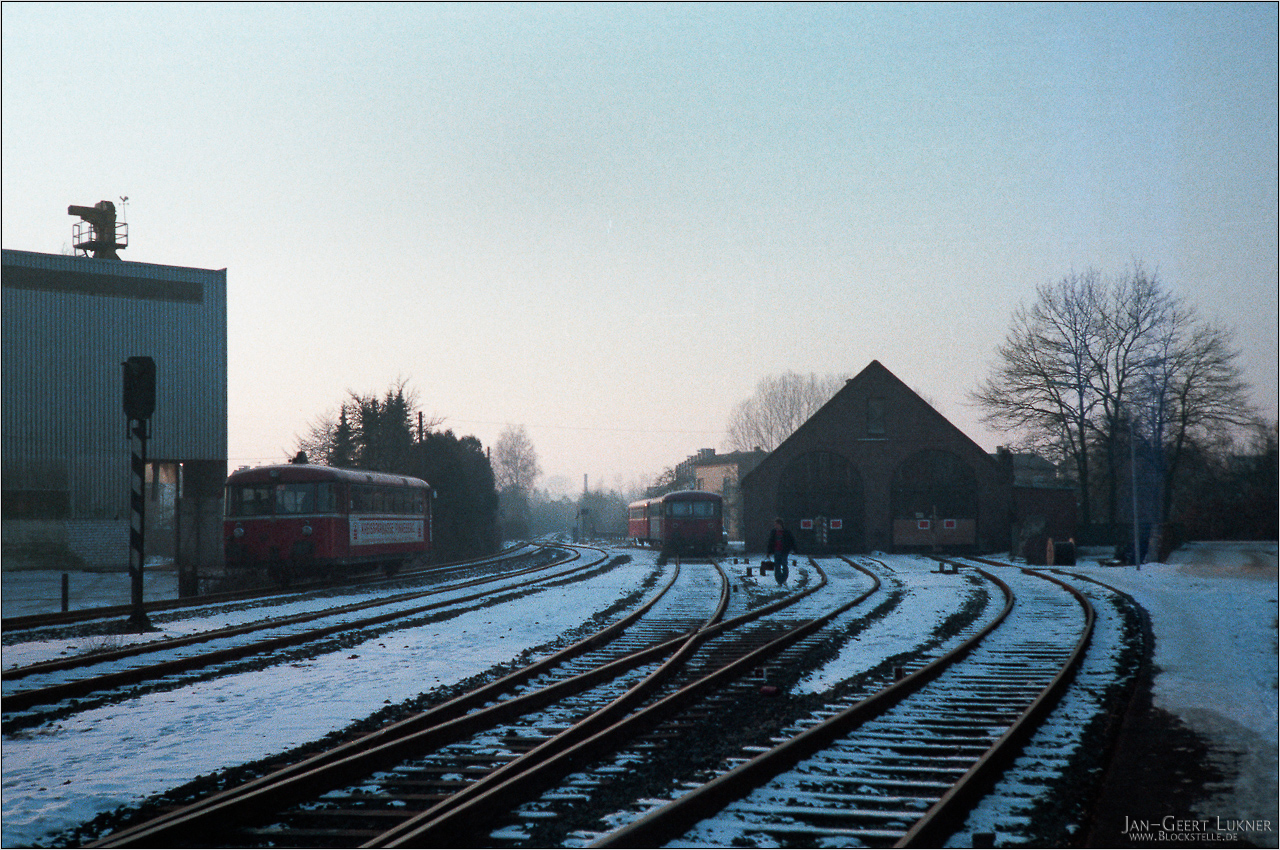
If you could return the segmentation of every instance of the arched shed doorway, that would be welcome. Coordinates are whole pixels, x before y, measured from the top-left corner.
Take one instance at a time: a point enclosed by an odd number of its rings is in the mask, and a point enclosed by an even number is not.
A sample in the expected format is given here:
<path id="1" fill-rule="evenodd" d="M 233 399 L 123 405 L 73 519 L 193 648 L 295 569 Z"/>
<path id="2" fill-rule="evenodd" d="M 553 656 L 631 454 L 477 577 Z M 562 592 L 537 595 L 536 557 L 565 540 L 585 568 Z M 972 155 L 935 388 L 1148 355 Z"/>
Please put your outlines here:
<path id="1" fill-rule="evenodd" d="M 913 454 L 900 464 L 894 475 L 890 496 L 893 521 L 893 546 L 913 548 L 974 547 L 977 539 L 978 499 L 977 478 L 972 468 L 956 455 L 945 451 L 929 449 Z"/>
<path id="2" fill-rule="evenodd" d="M 785 468 L 779 480 L 777 501 L 778 513 L 792 532 L 801 552 L 857 552 L 863 549 L 864 511 L 864 498 L 862 477 L 856 467 L 841 455 L 824 451 L 813 451 L 798 456 Z"/>

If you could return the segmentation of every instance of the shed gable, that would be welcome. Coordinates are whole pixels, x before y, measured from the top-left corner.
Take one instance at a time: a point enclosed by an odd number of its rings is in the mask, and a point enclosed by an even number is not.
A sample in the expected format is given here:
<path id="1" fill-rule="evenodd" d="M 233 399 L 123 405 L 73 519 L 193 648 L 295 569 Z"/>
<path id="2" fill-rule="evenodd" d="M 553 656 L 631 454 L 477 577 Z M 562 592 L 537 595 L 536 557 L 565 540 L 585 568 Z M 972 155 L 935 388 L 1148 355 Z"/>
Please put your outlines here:
<path id="1" fill-rule="evenodd" d="M 905 516 L 920 528 L 935 509 L 957 513 L 939 525 L 963 531 L 956 538 L 988 550 L 1005 536 L 1009 483 L 1000 464 L 878 361 L 871 362 L 742 480 L 748 543 L 777 516 L 813 532 L 813 544 L 825 547 L 850 546 L 847 551 L 885 549 L 904 544 L 905 536 L 894 531 Z M 798 472 L 813 469 L 838 470 L 840 475 L 817 476 Z M 831 533 L 831 520 L 835 520 L 840 534 Z M 822 485 L 805 485 L 811 479 Z"/>

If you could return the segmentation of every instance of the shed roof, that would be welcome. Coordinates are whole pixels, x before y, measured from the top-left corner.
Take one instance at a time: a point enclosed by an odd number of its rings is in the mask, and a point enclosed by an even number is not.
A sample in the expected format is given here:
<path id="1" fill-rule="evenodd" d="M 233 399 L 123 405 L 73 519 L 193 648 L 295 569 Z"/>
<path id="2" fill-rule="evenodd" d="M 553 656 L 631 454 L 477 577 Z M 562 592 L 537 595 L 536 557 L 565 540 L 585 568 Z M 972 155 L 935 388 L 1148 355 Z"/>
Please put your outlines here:
<path id="1" fill-rule="evenodd" d="M 862 385 L 874 379 L 888 380 L 899 391 L 919 401 L 920 405 L 955 435 L 958 439 L 971 447 L 974 454 L 983 458 L 985 462 L 995 466 L 999 465 L 986 451 L 877 360 L 872 360 L 860 373 L 846 381 L 845 386 L 788 437 L 757 466 L 743 477 L 743 486 L 772 464 L 774 458 L 786 454 L 782 449 L 794 441 L 804 439 L 805 433 L 814 423 L 827 417 L 833 409 L 844 404 L 844 397 L 859 390 Z"/>

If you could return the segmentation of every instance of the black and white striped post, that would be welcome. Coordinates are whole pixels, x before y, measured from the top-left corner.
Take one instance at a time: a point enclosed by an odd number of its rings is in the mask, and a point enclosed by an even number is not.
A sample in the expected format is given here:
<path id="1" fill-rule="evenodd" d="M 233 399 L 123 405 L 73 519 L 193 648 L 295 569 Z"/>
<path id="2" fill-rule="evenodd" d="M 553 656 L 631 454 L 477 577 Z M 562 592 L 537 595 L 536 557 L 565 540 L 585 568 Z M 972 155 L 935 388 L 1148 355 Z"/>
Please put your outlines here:
<path id="1" fill-rule="evenodd" d="M 135 356 L 123 363 L 123 397 L 131 448 L 131 507 L 129 571 L 131 582 L 131 599 L 132 611 L 128 620 L 129 627 L 148 632 L 152 627 L 143 604 L 143 572 L 145 560 L 146 471 L 150 418 L 155 408 L 155 363 L 151 357 Z"/>

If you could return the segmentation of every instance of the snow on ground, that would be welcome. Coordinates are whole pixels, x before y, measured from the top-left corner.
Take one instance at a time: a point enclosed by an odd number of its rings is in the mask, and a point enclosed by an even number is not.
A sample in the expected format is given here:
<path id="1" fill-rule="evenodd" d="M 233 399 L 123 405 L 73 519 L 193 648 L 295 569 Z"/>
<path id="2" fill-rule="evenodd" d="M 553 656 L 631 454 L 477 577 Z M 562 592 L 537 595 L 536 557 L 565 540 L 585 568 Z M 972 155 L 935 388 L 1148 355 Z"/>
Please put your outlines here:
<path id="1" fill-rule="evenodd" d="M 0 649 L 0 665 L 7 669 L 93 652 L 211 632 L 217 630 L 323 612 L 337 607 L 386 600 L 385 604 L 324 618 L 307 620 L 295 626 L 298 631 L 320 626 L 326 621 L 353 620 L 395 610 L 407 610 L 427 603 L 474 594 L 477 588 L 466 586 L 469 579 L 465 578 L 428 586 L 422 579 L 407 578 L 403 586 L 392 590 L 376 585 L 362 585 L 262 598 L 253 602 L 223 603 L 152 613 L 151 618 L 154 630 L 146 633 L 62 635 L 54 639 L 10 644 Z M 174 650 L 172 657 L 183 657 L 219 647 L 249 643 L 261 639 L 260 633 L 249 634 L 202 643 L 196 647 Z M 18 689 L 55 684 L 78 675 L 77 673 L 25 678 Z M 433 592 L 432 600 L 427 600 L 418 595 L 429 590 Z M 457 591 L 445 594 L 449 584 L 458 584 Z M 523 578 L 512 577 L 509 584 L 517 584 Z M 126 667 L 133 662 L 122 661 Z M 294 629 L 283 625 L 282 630 Z"/>
<path id="2" fill-rule="evenodd" d="M 131 582 L 127 572 L 101 572 L 45 570 L 5 570 L 0 573 L 0 616 L 10 617 L 57 612 L 61 610 L 61 576 L 68 575 L 68 610 L 79 610 L 92 607 L 130 604 L 131 600 Z M 165 600 L 177 598 L 178 578 L 176 570 L 148 566 L 144 571 L 144 600 Z"/>
<path id="3" fill-rule="evenodd" d="M 868 625 L 854 640 L 847 641 L 835 657 L 799 680 L 792 690 L 797 693 L 820 693 L 875 667 L 885 658 L 916 650 L 943 621 L 963 607 L 974 587 L 963 573 L 938 573 L 936 562 L 921 556 L 894 555 L 862 560 L 883 561 L 893 572 L 882 572 L 882 593 L 892 592 L 901 579 L 903 598 L 891 615 Z M 984 622 L 1000 610 L 997 603 L 1004 604 L 997 591 L 988 598 L 987 610 L 978 618 Z M 861 606 L 848 614 L 846 620 L 865 613 Z M 882 597 L 875 597 L 870 604 L 877 605 Z M 955 643 L 964 638 L 957 637 L 947 643 Z M 839 569 L 837 564 L 828 569 Z"/>
<path id="4" fill-rule="evenodd" d="M 287 666 L 232 676 L 93 710 L 5 740 L 1 752 L 3 784 L 2 846 L 27 846 L 107 811 L 180 785 L 201 774 L 269 756 L 343 728 L 385 706 L 458 681 L 553 639 L 641 585 L 653 567 L 652 554 L 631 552 L 635 560 L 602 576 L 417 629 L 385 635 L 359 646 Z M 1087 559 L 1064 570 L 1094 577 L 1132 595 L 1150 613 L 1156 641 L 1155 705 L 1175 714 L 1240 768 L 1233 787 L 1220 789 L 1207 814 L 1229 818 L 1276 811 L 1277 693 L 1277 544 L 1271 543 L 1192 544 L 1174 553 L 1167 564 L 1107 568 Z M 935 618 L 947 607 L 930 599 L 956 578 L 924 573 L 910 577 L 923 613 Z M 36 574 L 5 573 L 4 613 L 11 616 L 20 581 L 34 587 Z M 82 606 L 128 601 L 127 582 L 117 574 L 100 574 L 122 585 L 124 598 L 82 599 Z M 816 675 L 804 688 L 822 690 L 834 669 Z M 61 574 L 50 573 L 56 599 Z"/>
<path id="5" fill-rule="evenodd" d="M 1195 718 L 1211 713 L 1254 732 L 1276 745 L 1277 736 L 1277 543 L 1193 543 L 1171 554 L 1169 563 L 1122 567 L 1102 567 L 1085 560 L 1075 568 L 1063 568 L 1102 581 L 1131 595 L 1150 613 L 1155 639 L 1155 662 L 1160 669 L 1154 684 L 1154 704 L 1195 724 Z"/>
<path id="6" fill-rule="evenodd" d="M 2 752 L 3 812 L 0 846 L 28 846 L 124 804 L 132 804 L 216 770 L 260 759 L 321 738 L 387 706 L 457 682 L 559 637 L 618 599 L 641 587 L 654 568 L 652 555 L 641 554 L 604 575 L 544 591 L 448 620 L 380 636 L 360 645 L 288 665 L 228 676 L 91 710 L 5 739 Z"/>
<path id="7" fill-rule="evenodd" d="M 1155 640 L 1154 661 L 1158 668 L 1153 687 L 1153 704 L 1177 716 L 1209 744 L 1211 756 L 1232 780 L 1205 802 L 1201 816 L 1211 818 L 1254 818 L 1270 820 L 1270 846 L 1275 846 L 1280 821 L 1277 817 L 1277 686 L 1280 681 L 1277 654 L 1277 542 L 1192 543 L 1173 553 L 1166 564 L 1145 564 L 1140 567 L 1103 567 L 1087 560 L 1063 570 L 1093 577 L 1131 595 L 1150 615 Z"/>

